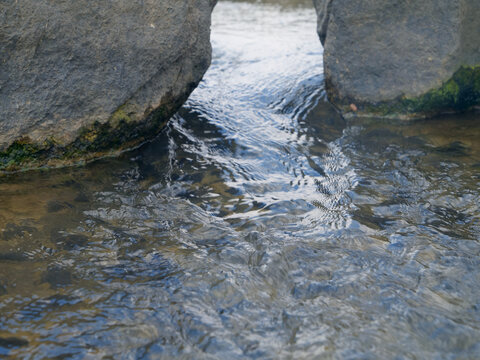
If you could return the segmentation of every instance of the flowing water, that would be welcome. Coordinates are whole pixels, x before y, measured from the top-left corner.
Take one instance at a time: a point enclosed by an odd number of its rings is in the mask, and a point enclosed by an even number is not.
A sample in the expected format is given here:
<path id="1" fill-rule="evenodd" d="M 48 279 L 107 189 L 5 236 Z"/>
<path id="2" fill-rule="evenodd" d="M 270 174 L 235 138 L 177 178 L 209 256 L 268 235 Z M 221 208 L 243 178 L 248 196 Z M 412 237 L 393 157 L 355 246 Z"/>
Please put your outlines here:
<path id="1" fill-rule="evenodd" d="M 214 61 L 202 84 L 156 140 L 118 158 L 100 160 L 85 167 L 12 175 L 0 179 L 0 357 L 34 359 L 52 358 L 65 359 L 315 359 L 326 358 L 359 359 L 475 359 L 480 355 L 480 115 L 474 114 L 405 123 L 371 119 L 344 121 L 328 106 L 323 89 L 322 50 L 315 32 L 315 15 L 309 1 L 220 2 L 214 13 L 212 38 Z"/>

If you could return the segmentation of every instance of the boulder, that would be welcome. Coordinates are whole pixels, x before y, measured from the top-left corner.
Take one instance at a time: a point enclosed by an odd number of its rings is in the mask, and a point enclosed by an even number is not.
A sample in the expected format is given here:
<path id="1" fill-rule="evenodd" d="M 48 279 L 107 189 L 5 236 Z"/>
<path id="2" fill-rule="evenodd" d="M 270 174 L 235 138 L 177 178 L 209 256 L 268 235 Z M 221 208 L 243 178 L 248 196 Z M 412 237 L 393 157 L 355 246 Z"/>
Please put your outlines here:
<path id="1" fill-rule="evenodd" d="M 328 98 L 346 115 L 369 115 L 406 118 L 426 117 L 440 113 L 461 111 L 480 105 L 480 1 L 474 0 L 314 0 L 318 16 L 318 34 L 324 46 L 324 71 Z"/>
<path id="2" fill-rule="evenodd" d="M 211 61 L 210 28 L 211 12 L 217 0 L 114 0 L 110 1 L 66 0 L 2 0 L 0 6 L 0 170 L 17 170 L 45 166 L 61 166 L 119 153 L 155 136 L 164 124 L 184 102 L 202 78 Z"/>

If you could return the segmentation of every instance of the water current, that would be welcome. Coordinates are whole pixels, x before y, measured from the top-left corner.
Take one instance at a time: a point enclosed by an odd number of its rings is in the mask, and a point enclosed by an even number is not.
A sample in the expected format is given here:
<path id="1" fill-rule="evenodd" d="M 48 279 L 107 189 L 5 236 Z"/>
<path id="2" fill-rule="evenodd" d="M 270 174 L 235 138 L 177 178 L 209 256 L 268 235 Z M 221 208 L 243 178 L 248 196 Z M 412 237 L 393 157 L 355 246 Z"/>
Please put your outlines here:
<path id="1" fill-rule="evenodd" d="M 51 359 L 419 359 L 474 359 L 480 357 L 480 114 L 468 114 L 411 122 L 362 119 L 343 120 L 326 101 L 322 70 L 322 49 L 316 33 L 315 13 L 309 1 L 220 1 L 214 12 L 212 29 L 213 59 L 212 66 L 185 106 L 174 116 L 156 140 L 118 158 L 100 160 L 83 167 L 11 175 L 0 178 L 0 358 Z"/>

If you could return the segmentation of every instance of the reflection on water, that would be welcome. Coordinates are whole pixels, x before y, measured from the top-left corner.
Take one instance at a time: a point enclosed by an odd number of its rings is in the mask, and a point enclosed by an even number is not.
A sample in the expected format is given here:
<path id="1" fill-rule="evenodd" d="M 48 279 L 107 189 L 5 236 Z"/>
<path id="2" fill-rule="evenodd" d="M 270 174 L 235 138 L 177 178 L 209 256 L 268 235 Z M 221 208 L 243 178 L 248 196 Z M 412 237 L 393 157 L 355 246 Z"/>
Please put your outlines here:
<path id="1" fill-rule="evenodd" d="M 203 83 L 157 140 L 119 158 L 95 162 L 86 167 L 14 175 L 0 179 L 0 356 L 16 358 L 111 358 L 260 359 L 367 358 L 475 358 L 480 352 L 480 210 L 478 205 L 480 178 L 480 123 L 476 114 L 409 123 L 392 124 L 373 119 L 344 122 L 325 101 L 322 89 L 321 52 L 315 32 L 315 15 L 312 7 L 253 2 L 220 2 L 214 14 L 213 36 L 214 62 Z"/>

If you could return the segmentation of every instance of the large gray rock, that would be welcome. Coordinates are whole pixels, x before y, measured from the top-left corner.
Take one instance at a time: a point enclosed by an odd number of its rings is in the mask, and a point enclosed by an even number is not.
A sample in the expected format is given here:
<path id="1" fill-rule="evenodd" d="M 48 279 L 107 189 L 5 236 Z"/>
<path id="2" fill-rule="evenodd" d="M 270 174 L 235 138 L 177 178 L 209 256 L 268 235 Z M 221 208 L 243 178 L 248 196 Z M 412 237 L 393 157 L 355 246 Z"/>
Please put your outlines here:
<path id="1" fill-rule="evenodd" d="M 157 134 L 163 123 L 179 108 L 199 82 L 210 64 L 211 50 L 209 38 L 211 13 L 216 0 L 113 0 L 109 1 L 67 0 L 1 0 L 0 5 L 0 169 L 15 169 L 45 165 L 58 165 L 115 153 L 125 148 L 131 147 Z"/>
<path id="2" fill-rule="evenodd" d="M 324 47 L 324 66 L 327 92 L 331 101 L 346 113 L 357 108 L 359 114 L 374 114 L 384 116 L 416 117 L 432 115 L 440 112 L 461 110 L 480 104 L 480 0 L 314 0 L 318 15 L 318 32 Z"/>

